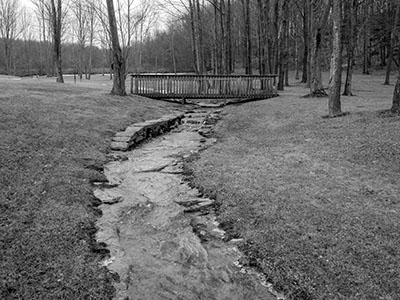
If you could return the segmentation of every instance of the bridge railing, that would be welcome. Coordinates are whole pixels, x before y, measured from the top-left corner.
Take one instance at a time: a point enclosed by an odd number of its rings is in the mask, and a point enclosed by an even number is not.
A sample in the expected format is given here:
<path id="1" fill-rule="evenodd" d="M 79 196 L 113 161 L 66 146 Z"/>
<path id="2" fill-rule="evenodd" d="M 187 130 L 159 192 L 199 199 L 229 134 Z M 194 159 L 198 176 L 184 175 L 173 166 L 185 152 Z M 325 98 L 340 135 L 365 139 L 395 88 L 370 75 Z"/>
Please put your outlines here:
<path id="1" fill-rule="evenodd" d="M 259 99 L 277 96 L 277 75 L 165 75 L 131 74 L 131 93 L 157 99 L 170 98 L 249 98 Z"/>

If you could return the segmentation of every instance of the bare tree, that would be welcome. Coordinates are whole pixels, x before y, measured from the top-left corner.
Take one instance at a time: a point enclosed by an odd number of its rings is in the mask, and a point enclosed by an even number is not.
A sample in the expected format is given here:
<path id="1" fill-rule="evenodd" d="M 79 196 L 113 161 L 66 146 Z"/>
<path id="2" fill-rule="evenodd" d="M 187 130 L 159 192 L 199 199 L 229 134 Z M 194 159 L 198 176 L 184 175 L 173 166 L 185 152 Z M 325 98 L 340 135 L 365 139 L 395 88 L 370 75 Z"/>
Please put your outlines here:
<path id="1" fill-rule="evenodd" d="M 258 53 L 259 71 L 262 75 L 266 74 L 271 73 L 271 69 L 269 61 L 268 33 L 269 31 L 268 25 L 269 1 L 257 0 L 258 24 L 258 28 L 257 32 L 258 38 Z"/>
<path id="2" fill-rule="evenodd" d="M 203 27 L 201 6 L 199 0 L 189 0 L 188 2 L 189 6 L 188 6 L 191 24 L 192 36 L 192 47 L 194 59 L 194 67 L 197 74 L 203 74 L 206 69 L 205 65 L 204 50 Z"/>
<path id="3" fill-rule="evenodd" d="M 0 30 L 1 38 L 3 39 L 4 47 L 5 69 L 7 74 L 11 74 L 13 54 L 13 48 L 15 40 L 17 36 L 17 21 L 19 14 L 19 4 L 18 0 L 0 0 Z"/>
<path id="4" fill-rule="evenodd" d="M 342 115 L 341 107 L 340 94 L 341 85 L 342 69 L 342 54 L 341 37 L 341 33 L 342 13 L 341 0 L 333 0 L 333 8 L 332 12 L 333 26 L 333 46 L 331 62 L 330 91 L 329 89 L 329 117 L 336 117 Z"/>
<path id="5" fill-rule="evenodd" d="M 112 46 L 113 68 L 112 66 L 113 72 L 113 87 L 110 93 L 116 95 L 125 96 L 126 95 L 125 80 L 126 75 L 125 70 L 125 60 L 123 56 L 119 41 L 117 24 L 116 20 L 113 0 L 106 0 L 109 23 L 110 37 Z"/>
<path id="6" fill-rule="evenodd" d="M 50 17 L 51 13 L 49 4 L 47 0 L 31 0 L 35 7 L 35 12 L 37 19 L 38 23 L 40 46 L 39 51 L 40 67 L 39 72 L 40 74 L 44 73 L 48 76 L 52 75 L 51 72 L 52 68 L 51 67 L 53 63 L 52 57 L 50 54 L 51 50 L 50 45 L 51 47 L 50 35 L 51 37 L 51 24 Z"/>
<path id="7" fill-rule="evenodd" d="M 389 47 L 388 51 L 389 51 L 387 63 L 387 67 L 384 85 L 389 85 L 390 81 L 390 76 L 393 59 L 394 49 L 395 45 L 395 41 L 397 34 L 397 26 L 399 22 L 400 14 L 400 2 L 399 4 L 397 0 L 396 9 L 396 11 L 390 37 Z"/>
<path id="8" fill-rule="evenodd" d="M 353 96 L 352 91 L 352 85 L 353 69 L 355 62 L 355 51 L 357 40 L 357 14 L 358 0 L 352 0 L 350 1 L 345 1 L 344 6 L 344 10 L 346 13 L 346 33 L 347 37 L 346 42 L 347 60 L 346 81 L 345 79 L 344 90 L 343 95 L 349 96 Z"/>
<path id="9" fill-rule="evenodd" d="M 53 52 L 55 64 L 57 69 L 57 77 L 56 81 L 60 83 L 64 83 L 63 75 L 62 70 L 62 61 L 61 48 L 62 26 L 62 4 L 61 0 L 57 0 L 57 7 L 55 4 L 54 0 L 50 0 L 51 8 L 51 14 L 53 34 Z"/>
<path id="10" fill-rule="evenodd" d="M 289 19 L 288 21 L 289 15 L 289 0 L 282 0 L 282 14 L 280 22 L 277 19 L 277 22 L 281 23 L 281 31 L 278 35 L 279 43 L 278 68 L 278 90 L 284 90 L 284 86 L 285 76 L 287 74 L 288 56 L 289 49 L 288 48 L 288 25 Z"/>
<path id="11" fill-rule="evenodd" d="M 327 95 L 323 88 L 322 81 L 321 61 L 322 57 L 322 45 L 326 27 L 327 25 L 331 7 L 331 0 L 311 0 L 310 14 L 311 18 L 310 23 L 311 28 L 310 31 L 312 36 L 311 41 L 310 66 L 310 96 L 327 96 Z M 320 14 L 322 10 L 323 14 Z"/>
<path id="12" fill-rule="evenodd" d="M 250 19 L 251 21 L 250 10 L 250 0 L 242 0 L 243 14 L 244 28 L 243 41 L 244 51 L 243 56 L 245 68 L 245 73 L 248 74 L 252 74 L 252 51 L 251 30 L 251 26 Z"/>
<path id="13" fill-rule="evenodd" d="M 95 36 L 95 31 L 97 27 L 96 10 L 95 5 L 93 1 L 88 1 L 87 4 L 86 11 L 88 18 L 88 28 L 89 42 L 88 59 L 87 66 L 88 64 L 86 75 L 86 79 L 91 79 L 92 66 L 92 62 L 93 58 L 92 59 L 93 44 Z"/>
<path id="14" fill-rule="evenodd" d="M 78 70 L 79 78 L 82 79 L 83 77 L 85 47 L 86 47 L 88 27 L 89 27 L 90 15 L 88 20 L 87 2 L 86 4 L 84 0 L 74 0 L 72 3 L 72 10 L 74 17 L 74 26 L 75 36 L 77 37 L 78 49 Z"/>
<path id="15" fill-rule="evenodd" d="M 302 77 L 301 82 L 304 83 L 309 83 L 310 77 L 309 79 L 310 69 L 309 61 L 310 53 L 310 0 L 303 0 L 303 7 L 302 5 L 303 11 L 303 27 L 303 59 L 302 63 L 303 63 Z"/>
<path id="16" fill-rule="evenodd" d="M 25 61 L 25 68 L 24 73 L 26 70 L 29 75 L 32 75 L 32 67 L 33 63 L 36 59 L 32 53 L 32 45 L 34 38 L 34 27 L 31 16 L 25 7 L 21 11 L 19 24 L 21 35 L 24 45 L 23 50 L 23 54 Z"/>

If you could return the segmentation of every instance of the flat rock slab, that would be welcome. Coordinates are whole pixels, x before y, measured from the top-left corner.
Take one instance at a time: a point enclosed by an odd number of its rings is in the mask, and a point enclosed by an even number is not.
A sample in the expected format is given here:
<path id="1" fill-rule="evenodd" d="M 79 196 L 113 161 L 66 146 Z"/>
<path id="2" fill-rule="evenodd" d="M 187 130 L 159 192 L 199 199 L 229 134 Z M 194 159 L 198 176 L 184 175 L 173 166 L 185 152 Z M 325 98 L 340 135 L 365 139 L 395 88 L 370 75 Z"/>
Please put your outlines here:
<path id="1" fill-rule="evenodd" d="M 150 120 L 144 122 L 136 123 L 128 127 L 125 131 L 119 132 L 114 136 L 110 145 L 112 150 L 119 151 L 126 151 L 139 143 L 145 139 L 149 137 L 153 137 L 162 133 L 163 133 L 180 124 L 181 121 L 185 114 L 179 114 L 177 115 L 166 115 L 158 119 Z"/>

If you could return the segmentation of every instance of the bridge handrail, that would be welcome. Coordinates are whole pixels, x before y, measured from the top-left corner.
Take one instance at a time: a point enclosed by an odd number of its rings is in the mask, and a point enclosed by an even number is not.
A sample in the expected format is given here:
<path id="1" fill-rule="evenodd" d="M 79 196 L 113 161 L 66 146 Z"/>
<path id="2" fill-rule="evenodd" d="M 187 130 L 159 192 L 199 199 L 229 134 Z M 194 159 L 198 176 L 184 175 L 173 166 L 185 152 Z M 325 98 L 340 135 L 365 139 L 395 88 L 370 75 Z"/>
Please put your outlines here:
<path id="1" fill-rule="evenodd" d="M 201 75 L 193 74 L 130 74 L 131 78 L 131 93 L 156 98 L 167 98 L 171 97 L 192 98 L 206 98 L 210 97 L 221 98 L 247 98 L 245 97 L 257 98 L 272 97 L 277 96 L 277 89 L 276 84 L 278 75 L 274 74 L 258 75 L 223 75 L 205 74 Z"/>

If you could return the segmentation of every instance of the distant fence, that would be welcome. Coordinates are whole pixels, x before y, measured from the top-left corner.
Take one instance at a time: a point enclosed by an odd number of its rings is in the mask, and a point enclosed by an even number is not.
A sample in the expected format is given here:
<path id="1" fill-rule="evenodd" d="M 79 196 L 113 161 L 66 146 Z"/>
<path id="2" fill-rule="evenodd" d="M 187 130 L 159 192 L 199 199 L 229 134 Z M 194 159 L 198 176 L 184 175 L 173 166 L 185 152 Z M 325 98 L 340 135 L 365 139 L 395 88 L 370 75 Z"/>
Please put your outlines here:
<path id="1" fill-rule="evenodd" d="M 277 75 L 153 75 L 131 74 L 131 93 L 134 94 L 159 99 L 168 99 L 178 98 L 182 99 L 211 98 L 243 98 L 258 99 L 269 98 L 277 96 Z"/>

